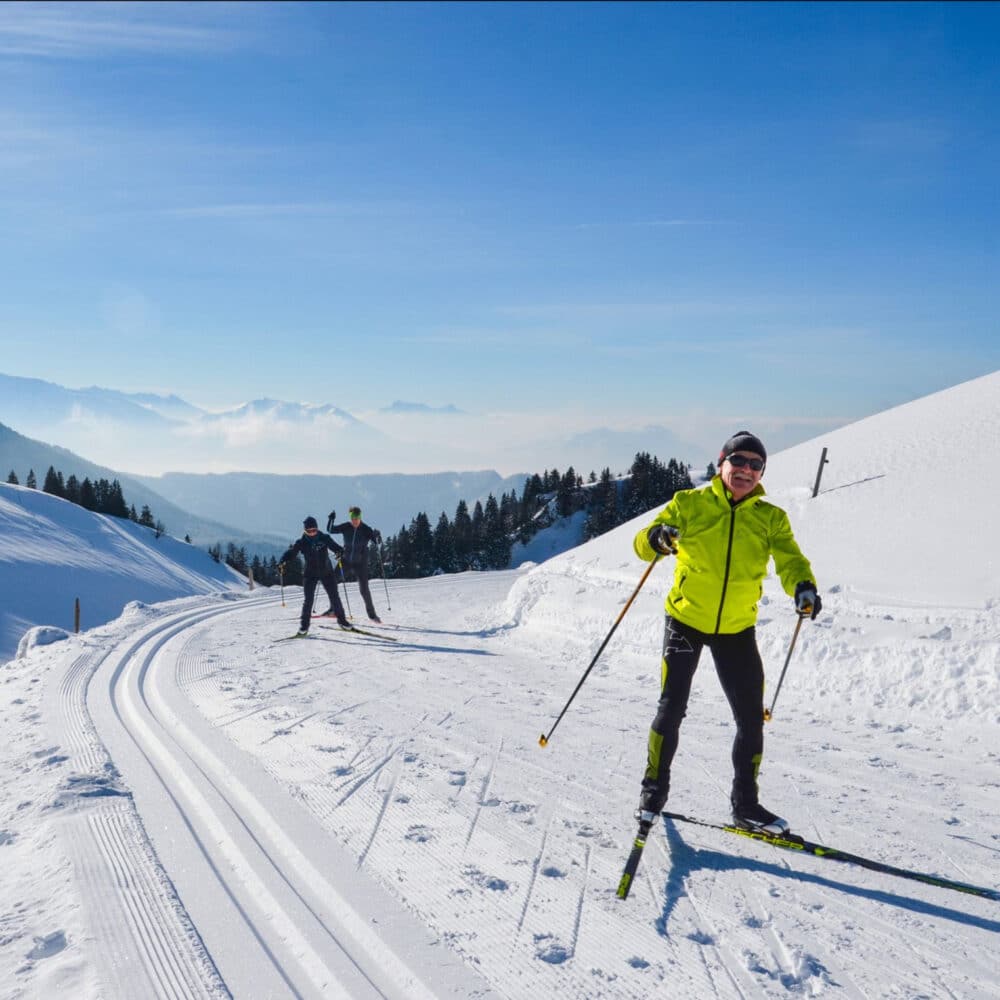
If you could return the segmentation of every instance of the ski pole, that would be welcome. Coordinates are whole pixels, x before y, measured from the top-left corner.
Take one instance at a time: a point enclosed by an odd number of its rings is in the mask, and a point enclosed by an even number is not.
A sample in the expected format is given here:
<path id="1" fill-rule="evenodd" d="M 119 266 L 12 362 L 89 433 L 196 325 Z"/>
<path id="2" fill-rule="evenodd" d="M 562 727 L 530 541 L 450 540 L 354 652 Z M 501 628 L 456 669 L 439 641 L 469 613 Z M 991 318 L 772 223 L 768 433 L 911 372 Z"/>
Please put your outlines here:
<path id="1" fill-rule="evenodd" d="M 764 708 L 764 722 L 771 721 L 774 707 L 779 692 L 794 649 L 797 638 L 804 619 L 811 612 L 798 613 L 798 619 L 779 679 L 770 708 Z"/>
<path id="2" fill-rule="evenodd" d="M 348 616 L 352 618 L 353 616 L 350 605 L 346 576 L 343 566 L 342 560 L 338 560 L 338 565 L 340 569 L 344 588 L 344 592 L 347 608 Z"/>
<path id="3" fill-rule="evenodd" d="M 388 610 L 391 611 L 391 604 L 385 573 L 384 564 L 381 553 L 381 544 L 376 541 L 376 550 L 378 555 L 381 574 L 385 590 Z"/>
<path id="4" fill-rule="evenodd" d="M 281 597 L 282 607 L 286 606 L 285 602 L 284 593 L 284 584 L 283 580 L 284 576 L 284 571 L 283 566 L 279 566 L 279 577 L 281 592 Z"/>
<path id="5" fill-rule="evenodd" d="M 545 748 L 559 723 L 580 689 L 633 602 L 660 557 L 656 556 L 649 564 L 638 584 L 621 611 L 564 707 L 547 735 L 543 733 L 539 739 L 539 746 Z"/>

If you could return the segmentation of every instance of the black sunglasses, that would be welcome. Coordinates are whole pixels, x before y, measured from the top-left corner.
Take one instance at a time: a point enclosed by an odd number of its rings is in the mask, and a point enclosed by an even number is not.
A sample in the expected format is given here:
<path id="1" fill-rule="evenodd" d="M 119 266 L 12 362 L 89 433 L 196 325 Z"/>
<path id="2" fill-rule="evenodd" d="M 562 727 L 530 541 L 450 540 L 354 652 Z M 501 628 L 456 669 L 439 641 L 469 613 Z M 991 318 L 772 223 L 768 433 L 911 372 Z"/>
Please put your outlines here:
<path id="1" fill-rule="evenodd" d="M 748 467 L 752 470 L 759 472 L 764 469 L 765 463 L 761 458 L 749 458 L 745 456 L 736 454 L 727 456 L 728 461 L 735 467 L 739 468 Z"/>

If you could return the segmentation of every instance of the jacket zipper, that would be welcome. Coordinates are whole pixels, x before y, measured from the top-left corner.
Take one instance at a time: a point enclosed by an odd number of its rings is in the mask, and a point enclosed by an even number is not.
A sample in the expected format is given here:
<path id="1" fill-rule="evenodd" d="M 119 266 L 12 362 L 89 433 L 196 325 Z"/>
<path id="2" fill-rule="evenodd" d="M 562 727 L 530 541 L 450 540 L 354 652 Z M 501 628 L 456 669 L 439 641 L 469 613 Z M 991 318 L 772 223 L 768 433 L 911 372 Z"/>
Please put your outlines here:
<path id="1" fill-rule="evenodd" d="M 734 534 L 736 508 L 731 506 L 731 515 L 724 576 L 721 596 L 715 629 L 715 634 L 719 634 L 723 609 L 728 583 Z"/>

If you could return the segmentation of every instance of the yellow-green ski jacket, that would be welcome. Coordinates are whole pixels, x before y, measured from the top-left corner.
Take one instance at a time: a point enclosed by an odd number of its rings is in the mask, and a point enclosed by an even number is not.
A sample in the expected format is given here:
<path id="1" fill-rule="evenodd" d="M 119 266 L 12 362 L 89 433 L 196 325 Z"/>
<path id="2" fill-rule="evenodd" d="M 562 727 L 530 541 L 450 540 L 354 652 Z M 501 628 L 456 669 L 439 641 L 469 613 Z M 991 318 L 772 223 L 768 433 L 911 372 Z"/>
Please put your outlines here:
<path id="1" fill-rule="evenodd" d="M 797 582 L 815 581 L 810 565 L 796 544 L 786 512 L 767 501 L 761 484 L 735 506 L 719 474 L 705 487 L 677 492 L 656 518 L 635 536 L 634 548 L 639 558 L 650 562 L 657 554 L 648 541 L 647 532 L 656 524 L 672 525 L 680 531 L 674 581 L 665 603 L 668 614 L 683 623 L 707 634 L 739 632 L 755 624 L 763 582 L 771 557 L 785 592 L 792 596 Z"/>

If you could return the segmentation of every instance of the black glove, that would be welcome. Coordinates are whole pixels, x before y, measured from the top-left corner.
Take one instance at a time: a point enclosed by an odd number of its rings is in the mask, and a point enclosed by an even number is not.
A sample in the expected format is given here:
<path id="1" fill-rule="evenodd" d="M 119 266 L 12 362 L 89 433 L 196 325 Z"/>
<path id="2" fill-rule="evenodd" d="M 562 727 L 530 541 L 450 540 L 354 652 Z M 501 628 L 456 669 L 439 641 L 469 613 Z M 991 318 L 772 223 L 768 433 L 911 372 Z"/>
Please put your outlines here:
<path id="1" fill-rule="evenodd" d="M 796 585 L 794 598 L 797 612 L 802 616 L 808 615 L 814 621 L 822 609 L 822 602 L 815 585 L 812 581 L 802 581 Z"/>
<path id="2" fill-rule="evenodd" d="M 677 550 L 676 542 L 680 534 L 678 529 L 669 525 L 657 524 L 648 530 L 647 538 L 652 548 L 659 553 L 665 555 L 676 554 Z"/>
<path id="3" fill-rule="evenodd" d="M 328 516 L 327 527 L 326 529 L 328 533 L 332 531 L 336 524 L 336 511 L 331 511 Z"/>

